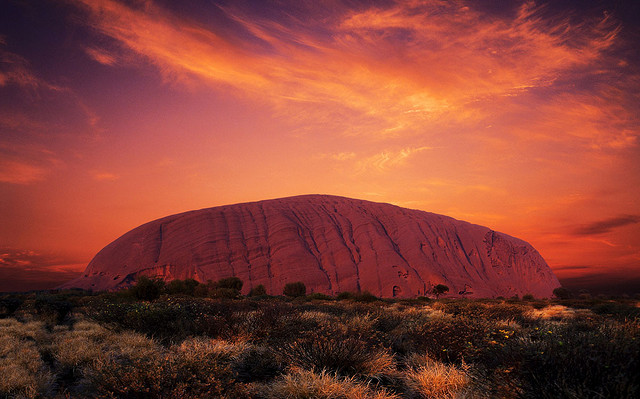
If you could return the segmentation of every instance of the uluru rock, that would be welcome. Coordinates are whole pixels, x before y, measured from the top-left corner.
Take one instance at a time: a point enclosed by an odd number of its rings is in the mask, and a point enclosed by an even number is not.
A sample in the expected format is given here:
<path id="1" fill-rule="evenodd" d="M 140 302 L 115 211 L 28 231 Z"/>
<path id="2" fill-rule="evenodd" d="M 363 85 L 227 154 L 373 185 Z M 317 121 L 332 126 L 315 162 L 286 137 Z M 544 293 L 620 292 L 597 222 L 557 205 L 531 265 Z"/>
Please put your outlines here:
<path id="1" fill-rule="evenodd" d="M 177 214 L 146 223 L 128 232 L 102 249 L 89 264 L 81 277 L 63 286 L 97 290 L 111 290 L 130 286 L 139 275 L 155 276 L 166 280 L 192 278 L 202 282 L 235 276 L 244 281 L 243 293 L 262 283 L 270 294 L 281 294 L 285 283 L 303 281 L 308 291 L 334 294 L 345 291 L 367 291 L 381 297 L 411 297 L 425 295 L 435 284 L 446 284 L 450 289 L 449 294 L 488 297 L 532 294 L 537 297 L 549 297 L 560 284 L 540 254 L 527 242 L 487 228 L 440 215 L 386 204 L 326 195 L 307 195 L 295 197 L 216 207 Z"/>

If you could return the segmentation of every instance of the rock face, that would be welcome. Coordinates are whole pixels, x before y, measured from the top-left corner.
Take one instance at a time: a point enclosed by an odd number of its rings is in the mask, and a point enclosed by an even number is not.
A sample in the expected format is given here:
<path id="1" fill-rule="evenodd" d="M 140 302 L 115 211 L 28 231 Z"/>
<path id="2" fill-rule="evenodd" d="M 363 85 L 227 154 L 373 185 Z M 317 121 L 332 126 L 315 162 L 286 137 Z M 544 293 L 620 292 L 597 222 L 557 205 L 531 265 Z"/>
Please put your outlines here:
<path id="1" fill-rule="evenodd" d="M 101 250 L 89 264 L 82 276 L 63 286 L 97 290 L 113 290 L 131 285 L 139 275 L 156 276 L 167 280 L 193 278 L 202 282 L 234 276 L 244 280 L 244 293 L 262 283 L 270 294 L 281 294 L 285 283 L 303 281 L 308 291 L 334 294 L 344 291 L 368 291 L 381 297 L 410 297 L 426 295 L 436 283 L 450 287 L 449 296 L 493 297 L 532 294 L 537 297 L 548 297 L 560 284 L 540 254 L 529 243 L 489 229 L 445 216 L 385 204 L 325 195 L 302 196 L 210 208 L 173 215 L 147 223 L 128 232 Z"/>

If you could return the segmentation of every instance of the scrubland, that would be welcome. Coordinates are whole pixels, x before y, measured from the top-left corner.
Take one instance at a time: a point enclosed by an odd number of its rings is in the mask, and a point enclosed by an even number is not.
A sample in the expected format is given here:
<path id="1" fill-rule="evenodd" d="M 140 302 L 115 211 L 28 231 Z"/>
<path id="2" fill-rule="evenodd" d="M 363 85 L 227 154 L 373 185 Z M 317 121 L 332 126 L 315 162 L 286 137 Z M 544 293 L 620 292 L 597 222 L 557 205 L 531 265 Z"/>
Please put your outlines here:
<path id="1" fill-rule="evenodd" d="M 370 295 L 345 294 L 335 298 L 315 294 L 295 298 L 235 295 L 212 298 L 165 292 L 152 300 L 138 300 L 131 290 L 118 293 L 93 294 L 77 291 L 0 295 L 0 397 L 35 398 L 260 398 L 268 399 L 327 398 L 361 399 L 372 398 L 640 398 L 640 308 L 636 299 L 522 300 L 419 299 L 411 300 L 380 300 Z"/>

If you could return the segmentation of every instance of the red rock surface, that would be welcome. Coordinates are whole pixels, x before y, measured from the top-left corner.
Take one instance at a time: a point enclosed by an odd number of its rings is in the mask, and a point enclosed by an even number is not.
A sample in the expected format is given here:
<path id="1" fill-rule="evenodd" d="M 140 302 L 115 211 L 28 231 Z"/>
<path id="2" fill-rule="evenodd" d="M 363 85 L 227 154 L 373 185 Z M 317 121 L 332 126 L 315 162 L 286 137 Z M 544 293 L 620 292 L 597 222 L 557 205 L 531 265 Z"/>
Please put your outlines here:
<path id="1" fill-rule="evenodd" d="M 368 291 L 382 297 L 411 297 L 423 295 L 438 283 L 450 287 L 449 296 L 489 297 L 531 294 L 537 297 L 549 297 L 559 282 L 540 254 L 528 243 L 484 227 L 436 214 L 385 204 L 325 195 L 302 196 L 209 208 L 165 217 L 135 228 L 108 245 L 96 255 L 80 278 L 69 282 L 64 286 L 98 290 L 110 290 L 128 286 L 140 275 L 156 276 L 167 280 L 193 278 L 203 282 L 233 276 L 244 280 L 244 293 L 262 283 L 270 294 L 281 294 L 285 283 L 303 281 L 308 291 L 334 294 L 344 291 Z"/>

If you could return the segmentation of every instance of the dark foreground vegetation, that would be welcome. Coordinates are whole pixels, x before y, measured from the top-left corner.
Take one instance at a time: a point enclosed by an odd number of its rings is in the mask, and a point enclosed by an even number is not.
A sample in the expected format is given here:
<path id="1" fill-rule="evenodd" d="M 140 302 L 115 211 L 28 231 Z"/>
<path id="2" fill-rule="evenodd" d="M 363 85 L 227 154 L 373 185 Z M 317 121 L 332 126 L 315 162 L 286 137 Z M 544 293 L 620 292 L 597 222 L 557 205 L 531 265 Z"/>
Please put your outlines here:
<path id="1" fill-rule="evenodd" d="M 74 290 L 0 296 L 0 397 L 51 398 L 81 397 L 92 398 L 354 398 L 640 398 L 640 308 L 637 300 L 590 298 L 543 300 L 533 298 L 497 300 L 441 299 L 381 300 L 368 293 L 343 293 L 334 298 L 319 294 L 307 294 L 304 285 L 294 284 L 285 289 L 288 296 L 266 297 L 264 287 L 255 287 L 250 296 L 239 295 L 243 283 L 235 278 L 202 285 L 190 280 L 165 283 L 143 278 L 131 289 L 115 293 L 93 294 Z"/>

